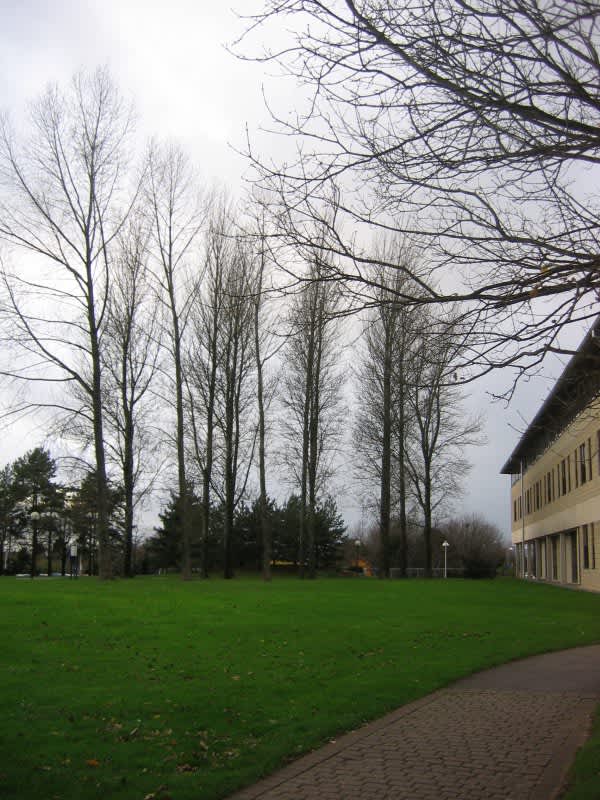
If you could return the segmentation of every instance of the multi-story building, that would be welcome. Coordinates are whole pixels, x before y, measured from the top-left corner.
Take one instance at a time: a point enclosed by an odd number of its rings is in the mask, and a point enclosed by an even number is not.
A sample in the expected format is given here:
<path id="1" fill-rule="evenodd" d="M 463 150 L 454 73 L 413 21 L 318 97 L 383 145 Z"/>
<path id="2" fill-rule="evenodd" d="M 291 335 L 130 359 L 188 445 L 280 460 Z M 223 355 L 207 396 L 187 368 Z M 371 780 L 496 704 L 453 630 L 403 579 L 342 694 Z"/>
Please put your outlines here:
<path id="1" fill-rule="evenodd" d="M 500 472 L 511 475 L 511 507 L 512 535 L 518 574 L 527 577 L 600 591 L 600 318 L 584 339 Z"/>

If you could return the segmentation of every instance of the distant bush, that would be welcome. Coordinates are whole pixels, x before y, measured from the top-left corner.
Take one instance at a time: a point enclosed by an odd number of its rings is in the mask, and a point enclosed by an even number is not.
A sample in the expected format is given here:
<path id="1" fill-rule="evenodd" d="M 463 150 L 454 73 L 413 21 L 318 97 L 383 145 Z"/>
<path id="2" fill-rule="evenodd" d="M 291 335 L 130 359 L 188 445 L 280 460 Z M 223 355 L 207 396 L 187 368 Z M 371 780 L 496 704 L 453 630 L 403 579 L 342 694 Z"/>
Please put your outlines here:
<path id="1" fill-rule="evenodd" d="M 504 562 L 506 550 L 506 544 L 499 529 L 494 525 L 486 521 L 477 515 L 449 520 L 442 528 L 442 532 L 449 542 L 453 558 L 461 561 L 465 578 L 494 578 L 500 565 Z"/>
<path id="2" fill-rule="evenodd" d="M 479 579 L 482 578 L 495 578 L 499 564 L 496 560 L 492 561 L 485 559 L 463 557 L 464 575 L 465 578 Z"/>

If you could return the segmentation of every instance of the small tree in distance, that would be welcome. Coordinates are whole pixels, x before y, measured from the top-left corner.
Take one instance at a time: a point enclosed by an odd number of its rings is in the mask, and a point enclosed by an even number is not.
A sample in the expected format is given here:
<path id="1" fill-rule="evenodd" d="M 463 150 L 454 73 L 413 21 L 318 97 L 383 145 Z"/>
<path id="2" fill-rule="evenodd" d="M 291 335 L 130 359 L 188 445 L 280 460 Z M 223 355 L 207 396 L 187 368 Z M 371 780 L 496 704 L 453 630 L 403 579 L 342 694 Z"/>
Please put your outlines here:
<path id="1" fill-rule="evenodd" d="M 477 514 L 453 518 L 440 527 L 449 544 L 449 557 L 451 553 L 453 561 L 460 561 L 464 569 L 465 577 L 475 578 L 486 577 L 494 577 L 497 569 L 504 561 L 506 550 L 506 544 L 498 527 Z"/>

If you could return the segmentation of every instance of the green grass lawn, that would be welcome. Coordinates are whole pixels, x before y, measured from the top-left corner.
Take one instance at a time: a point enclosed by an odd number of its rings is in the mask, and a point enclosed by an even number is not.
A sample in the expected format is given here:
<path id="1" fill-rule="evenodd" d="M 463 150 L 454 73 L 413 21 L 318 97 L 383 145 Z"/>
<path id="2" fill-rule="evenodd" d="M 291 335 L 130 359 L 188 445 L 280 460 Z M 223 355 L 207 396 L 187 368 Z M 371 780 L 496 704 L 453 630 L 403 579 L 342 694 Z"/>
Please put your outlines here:
<path id="1" fill-rule="evenodd" d="M 311 747 L 468 673 L 528 654 L 600 641 L 600 596 L 507 580 L 477 582 L 457 581 L 297 580 L 284 578 L 267 585 L 256 579 L 183 583 L 173 578 L 146 578 L 102 584 L 93 579 L 31 581 L 0 578 L 0 797 L 7 798 L 118 798 L 171 797 L 175 800 L 219 798 L 259 777 Z"/>
<path id="2" fill-rule="evenodd" d="M 564 797 L 564 800 L 597 800 L 600 796 L 600 707 L 595 716 L 591 735 L 588 741 L 578 753 L 570 773 L 570 786 Z"/>

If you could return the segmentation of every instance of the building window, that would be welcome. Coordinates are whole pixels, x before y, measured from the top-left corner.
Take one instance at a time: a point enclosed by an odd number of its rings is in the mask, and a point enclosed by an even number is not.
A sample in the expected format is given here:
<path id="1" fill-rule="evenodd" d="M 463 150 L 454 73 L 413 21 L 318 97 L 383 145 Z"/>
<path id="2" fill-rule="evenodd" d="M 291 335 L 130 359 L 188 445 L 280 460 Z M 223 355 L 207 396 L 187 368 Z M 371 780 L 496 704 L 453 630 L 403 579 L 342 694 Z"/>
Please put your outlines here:
<path id="1" fill-rule="evenodd" d="M 586 484 L 587 474 L 586 466 L 587 464 L 586 455 L 586 451 L 585 442 L 579 446 L 579 469 L 580 481 L 581 485 Z"/>
<path id="2" fill-rule="evenodd" d="M 554 535 L 551 539 L 551 547 L 552 569 L 552 576 L 554 580 L 558 580 L 558 537 Z"/>
<path id="3" fill-rule="evenodd" d="M 568 455 L 567 458 L 567 491 L 570 492 L 571 490 L 571 472 L 570 455 Z"/>
<path id="4" fill-rule="evenodd" d="M 590 480 L 592 479 L 592 455 L 591 438 L 588 438 L 587 443 L 588 466 L 587 469 L 587 479 Z"/>
<path id="5" fill-rule="evenodd" d="M 549 502 L 548 491 L 547 477 L 544 475 L 542 483 L 543 483 L 543 494 L 542 501 L 544 505 L 548 503 Z"/>
<path id="6" fill-rule="evenodd" d="M 588 526 L 583 524 L 582 528 L 583 550 L 583 565 L 584 569 L 590 569 L 590 550 L 588 536 Z"/>
<path id="7" fill-rule="evenodd" d="M 589 527 L 590 543 L 590 558 L 591 568 L 594 569 L 596 568 L 595 537 L 595 528 L 594 523 L 591 523 Z"/>
<path id="8" fill-rule="evenodd" d="M 515 498 L 513 505 L 513 521 L 515 521 L 516 522 L 518 518 L 517 515 L 517 501 Z"/>
<path id="9" fill-rule="evenodd" d="M 576 489 L 579 485 L 579 478 L 580 472 L 579 474 L 578 456 L 578 452 L 576 448 L 574 451 L 574 460 L 575 482 L 575 487 Z"/>

